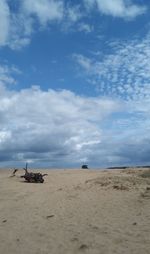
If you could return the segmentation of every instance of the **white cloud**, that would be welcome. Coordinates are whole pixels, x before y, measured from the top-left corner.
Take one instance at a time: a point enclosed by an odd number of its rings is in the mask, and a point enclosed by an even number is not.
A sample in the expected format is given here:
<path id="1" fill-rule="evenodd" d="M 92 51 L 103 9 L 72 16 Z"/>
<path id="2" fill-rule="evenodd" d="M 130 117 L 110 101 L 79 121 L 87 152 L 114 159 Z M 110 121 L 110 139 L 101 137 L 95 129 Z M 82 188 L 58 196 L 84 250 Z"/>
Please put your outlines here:
<path id="1" fill-rule="evenodd" d="M 10 13 L 8 5 L 6 1 L 5 0 L 1 0 L 0 3 L 0 46 L 4 46 L 7 42 L 9 36 L 10 20 Z"/>
<path id="2" fill-rule="evenodd" d="M 114 114 L 113 117 L 109 117 L 105 123 L 107 127 L 103 132 L 101 143 L 95 147 L 95 154 L 91 153 L 90 161 L 96 161 L 96 158 L 100 156 L 104 158 L 104 159 L 101 163 L 113 165 L 131 165 L 148 164 L 150 163 L 149 156 L 150 148 L 149 144 L 150 138 L 150 73 L 150 64 L 149 60 L 150 56 L 150 35 L 145 36 L 147 37 L 124 42 L 114 41 L 109 44 L 109 53 L 103 56 L 101 52 L 93 53 L 91 58 L 78 54 L 74 54 L 74 58 L 79 66 L 81 74 L 81 66 L 84 70 L 83 74 L 86 80 L 92 84 L 100 95 L 112 98 L 118 98 L 123 107 L 119 114 Z"/>
<path id="3" fill-rule="evenodd" d="M 85 97 L 77 95 L 67 90 L 57 91 L 51 89 L 47 91 L 42 91 L 39 87 L 35 86 L 31 88 L 18 91 L 11 89 L 7 85 L 16 82 L 12 74 L 20 72 L 15 67 L 1 66 L 0 70 L 2 78 L 0 82 L 0 157 L 1 165 L 10 166 L 17 164 L 21 166 L 25 161 L 29 161 L 35 166 L 42 166 L 51 167 L 49 166 L 62 167 L 79 166 L 83 163 L 88 163 L 91 167 L 95 166 L 99 167 L 108 166 L 139 164 L 149 164 L 150 140 L 150 121 L 149 119 L 150 105 L 143 102 L 143 107 L 141 110 L 141 103 L 131 101 L 127 103 L 108 98 L 92 97 Z"/>
<path id="4" fill-rule="evenodd" d="M 47 27 L 50 23 L 59 21 L 63 19 L 64 15 L 64 6 L 63 1 L 49 0 L 35 0 L 37 1 L 29 0 L 24 0 L 20 2 L 16 2 L 17 7 L 18 5 L 18 10 L 14 11 L 10 11 L 8 3 L 6 0 L 1 0 L 0 3 L 0 46 L 8 46 L 13 49 L 20 49 L 30 43 L 32 34 L 35 32 L 34 26 L 37 19 L 39 23 L 40 27 Z"/>
<path id="5" fill-rule="evenodd" d="M 86 8 L 84 8 L 83 2 L 85 3 L 86 7 L 88 7 L 90 11 L 95 5 L 101 13 L 127 19 L 131 19 L 137 16 L 146 12 L 146 7 L 134 4 L 130 0 L 128 4 L 122 0 L 114 0 L 116 1 L 108 0 L 100 0 L 85 0 L 79 4 L 70 4 L 63 0 L 26 0 L 20 1 L 14 0 L 17 7 L 15 11 L 9 8 L 9 1 L 5 0 L 0 0 L 0 46 L 8 46 L 13 49 L 20 49 L 25 46 L 29 44 L 31 40 L 32 34 L 40 30 L 41 28 L 46 29 L 50 27 L 52 23 L 59 25 L 62 31 L 70 30 L 77 31 L 81 31 L 86 33 L 90 33 L 93 29 L 91 25 L 86 22 L 84 18 L 88 16 L 89 13 Z M 35 24 L 38 24 L 39 29 L 35 29 Z"/>
<path id="6" fill-rule="evenodd" d="M 1 0 L 0 3 L 0 47 L 4 46 L 8 46 L 12 49 L 17 50 L 15 49 L 20 49 L 30 43 L 32 34 L 35 32 L 34 24 L 35 25 L 37 21 L 39 27 L 47 28 L 52 22 L 56 22 L 55 23 L 64 19 L 66 14 L 64 8 L 64 2 L 60 0 L 28 0 L 18 1 L 14 0 L 14 3 L 17 7 L 15 11 L 9 8 L 9 2 L 6 0 Z M 74 10 L 70 8 L 67 14 L 69 19 L 75 19 L 77 15 Z"/>
<path id="7" fill-rule="evenodd" d="M 32 87 L 32 88 L 19 91 L 9 90 L 4 83 L 0 85 L 0 143 L 1 161 L 21 161 L 30 160 L 34 162 L 47 161 L 55 165 L 60 165 L 60 160 L 63 165 L 79 165 L 84 157 L 88 158 L 89 154 L 93 151 L 95 145 L 99 144 L 102 138 L 101 125 L 104 118 L 109 116 L 113 112 L 117 111 L 120 107 L 117 102 L 111 100 L 96 98 L 88 98 L 75 95 L 74 93 L 66 90 L 60 91 L 56 91 L 52 90 L 44 91 L 37 87 Z"/>
<path id="8" fill-rule="evenodd" d="M 24 0 L 20 2 L 16 2 L 16 6 L 18 7 L 16 11 L 10 11 L 8 3 L 6 0 L 2 0 L 0 3 L 0 46 L 9 46 L 11 49 L 16 50 L 20 49 L 24 47 L 30 43 L 32 35 L 35 33 L 35 24 L 38 24 L 39 29 L 45 29 L 49 28 L 51 24 L 59 24 L 62 31 L 67 29 L 67 31 L 69 30 L 82 18 L 83 14 L 81 10 L 81 5 L 75 5 L 67 4 L 62 0 Z M 79 29 L 86 32 L 89 32 L 90 27 L 82 24 Z M 77 26 L 74 31 L 78 30 Z"/>
<path id="9" fill-rule="evenodd" d="M 66 10 L 66 16 L 68 20 L 69 23 L 74 23 L 81 19 L 83 15 L 82 11 L 81 10 L 79 5 L 75 6 L 71 6 L 69 5 Z"/>
<path id="10" fill-rule="evenodd" d="M 102 57 L 102 54 L 96 54 L 90 58 L 79 54 L 74 54 L 74 58 L 79 65 L 82 66 L 86 76 L 91 83 L 94 84 L 97 90 L 101 94 L 108 96 L 113 96 L 117 97 L 122 98 L 129 101 L 130 100 L 138 102 L 150 100 L 150 64 L 149 60 L 150 56 L 150 36 L 148 35 L 142 39 L 137 39 L 125 42 L 116 42 L 110 43 L 110 53 Z"/>
<path id="11" fill-rule="evenodd" d="M 31 38 L 22 37 L 24 38 L 19 38 L 19 37 L 16 33 L 13 37 L 13 38 L 8 44 L 11 49 L 15 50 L 19 50 L 28 45 L 29 45 L 31 40 L 29 39 Z"/>
<path id="12" fill-rule="evenodd" d="M 91 74 L 92 66 L 92 62 L 90 58 L 89 60 L 89 58 L 84 56 L 80 54 L 73 54 L 73 58 L 76 62 L 77 61 L 78 64 L 82 66 L 80 67 L 84 67 L 83 68 L 86 72 L 90 71 Z"/>
<path id="13" fill-rule="evenodd" d="M 11 132 L 9 131 L 0 131 L 0 144 L 2 144 L 6 142 L 11 139 Z"/>
<path id="14" fill-rule="evenodd" d="M 22 8 L 19 8 L 20 12 L 15 13 L 11 11 L 10 10 L 8 3 L 6 0 L 1 0 L 0 3 L 0 46 L 8 46 L 13 49 L 19 49 L 29 44 L 30 42 L 30 37 L 33 31 L 32 27 L 33 19 L 25 14 L 21 9 Z"/>
<path id="15" fill-rule="evenodd" d="M 26 13 L 30 15 L 33 14 L 37 16 L 41 25 L 46 25 L 48 22 L 60 20 L 62 19 L 64 14 L 64 10 L 63 1 L 49 0 L 35 0 L 37 1 L 31 0 L 23 0 L 23 8 Z"/>
<path id="16" fill-rule="evenodd" d="M 146 7 L 144 6 L 137 5 L 132 3 L 132 1 L 118 0 L 84 0 L 86 7 L 89 9 L 96 7 L 102 13 L 106 15 L 111 15 L 115 17 L 119 17 L 124 18 L 131 19 L 146 12 Z"/>
<path id="17" fill-rule="evenodd" d="M 20 71 L 14 66 L 9 67 L 8 65 L 0 65 L 0 85 L 15 84 L 16 82 L 16 80 L 12 77 L 12 73 L 18 73 L 19 75 Z"/>
<path id="18" fill-rule="evenodd" d="M 92 28 L 94 27 L 86 23 L 81 22 L 79 25 L 78 29 L 80 32 L 91 33 L 94 29 Z"/>
<path id="19" fill-rule="evenodd" d="M 34 31 L 33 26 L 34 22 L 33 18 L 29 16 L 23 12 L 19 12 L 21 13 L 12 14 L 11 17 L 10 35 L 7 44 L 11 49 L 17 50 L 22 48 L 30 43 L 30 39 L 32 34 Z"/>

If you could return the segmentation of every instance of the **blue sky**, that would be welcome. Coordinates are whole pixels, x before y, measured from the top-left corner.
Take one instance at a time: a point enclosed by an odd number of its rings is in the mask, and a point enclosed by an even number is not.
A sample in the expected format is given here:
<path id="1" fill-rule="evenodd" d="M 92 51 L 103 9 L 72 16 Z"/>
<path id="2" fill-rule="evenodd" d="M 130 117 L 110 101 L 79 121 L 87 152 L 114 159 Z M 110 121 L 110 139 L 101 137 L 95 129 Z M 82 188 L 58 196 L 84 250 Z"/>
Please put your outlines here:
<path id="1" fill-rule="evenodd" d="M 0 166 L 22 166 L 27 160 L 32 167 L 80 167 L 82 163 L 87 163 L 91 168 L 130 165 L 145 165 L 150 164 L 150 117 L 150 21 L 150 3 L 145 0 L 84 0 L 80 1 L 50 0 L 0 0 Z"/>

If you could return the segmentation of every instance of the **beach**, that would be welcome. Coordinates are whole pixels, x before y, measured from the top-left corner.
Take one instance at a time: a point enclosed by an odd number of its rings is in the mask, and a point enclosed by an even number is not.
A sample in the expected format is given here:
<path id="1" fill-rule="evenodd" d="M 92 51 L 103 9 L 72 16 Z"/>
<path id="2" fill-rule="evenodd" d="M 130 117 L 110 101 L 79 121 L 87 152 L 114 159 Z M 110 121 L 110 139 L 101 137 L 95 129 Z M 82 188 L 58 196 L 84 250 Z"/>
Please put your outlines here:
<path id="1" fill-rule="evenodd" d="M 115 253 L 118 254 L 150 254 L 150 177 L 144 174 L 150 169 L 136 169 L 132 168 L 123 170 L 88 170 L 72 169 L 56 170 L 42 170 L 42 173 L 48 173 L 43 184 L 37 183 L 27 183 L 20 177 L 24 172 L 20 169 L 13 178 L 12 175 L 12 170 L 4 169 L 0 171 L 0 253 L 11 254 L 74 254 L 78 253 L 103 254 Z M 33 171 L 38 173 L 38 170 Z"/>

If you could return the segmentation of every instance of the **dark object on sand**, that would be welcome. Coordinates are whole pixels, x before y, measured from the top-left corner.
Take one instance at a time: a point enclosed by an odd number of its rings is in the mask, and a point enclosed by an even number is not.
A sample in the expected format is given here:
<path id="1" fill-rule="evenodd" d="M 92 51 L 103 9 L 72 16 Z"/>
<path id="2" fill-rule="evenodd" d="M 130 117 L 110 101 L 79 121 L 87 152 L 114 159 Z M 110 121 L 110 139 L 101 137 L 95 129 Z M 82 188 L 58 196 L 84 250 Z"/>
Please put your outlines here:
<path id="1" fill-rule="evenodd" d="M 14 168 L 14 169 L 11 176 L 12 177 L 17 176 L 15 175 L 18 170 L 19 169 Z"/>
<path id="2" fill-rule="evenodd" d="M 28 165 L 26 162 L 26 168 L 24 168 L 25 172 L 25 175 L 21 176 L 21 178 L 23 178 L 28 182 L 34 183 L 32 182 L 39 183 L 43 183 L 44 182 L 44 178 L 42 178 L 48 174 L 44 174 L 38 173 L 28 172 L 27 165 Z"/>
<path id="3" fill-rule="evenodd" d="M 82 164 L 82 169 L 88 169 L 88 165 L 84 164 L 83 166 Z"/>

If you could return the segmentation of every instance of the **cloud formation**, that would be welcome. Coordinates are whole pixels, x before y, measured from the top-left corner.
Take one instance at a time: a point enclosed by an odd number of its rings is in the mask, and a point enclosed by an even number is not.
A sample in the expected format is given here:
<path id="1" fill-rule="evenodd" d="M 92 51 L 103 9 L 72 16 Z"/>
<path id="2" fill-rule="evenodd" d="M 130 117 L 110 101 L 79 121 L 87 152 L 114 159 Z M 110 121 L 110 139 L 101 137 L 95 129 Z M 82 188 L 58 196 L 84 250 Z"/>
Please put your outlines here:
<path id="1" fill-rule="evenodd" d="M 64 14 L 64 6 L 62 1 L 58 0 L 59 1 L 53 0 L 35 0 L 37 1 L 31 0 L 23 0 L 23 5 L 22 7 L 24 12 L 28 15 L 35 15 L 38 19 L 41 25 L 45 25 L 49 22 L 54 21 L 58 21 L 62 19 Z"/>
<path id="2" fill-rule="evenodd" d="M 141 110 L 141 104 L 131 101 L 126 104 L 124 101 L 118 101 L 113 99 L 100 97 L 84 97 L 67 90 L 56 91 L 51 89 L 44 91 L 35 86 L 28 89 L 24 89 L 16 91 L 8 86 L 13 85 L 16 81 L 13 77 L 13 73 L 19 72 L 15 67 L 1 66 L 0 70 L 1 74 L 0 89 L 0 154 L 1 166 L 23 165 L 26 161 L 30 162 L 32 166 L 53 167 L 79 167 L 83 163 L 87 163 L 92 167 L 101 167 L 123 165 L 150 164 L 149 155 L 150 147 L 149 143 L 150 137 L 150 132 L 149 107 L 145 104 Z"/>
<path id="3" fill-rule="evenodd" d="M 93 29 L 90 23 L 85 22 L 84 18 L 89 16 L 89 12 L 95 7 L 103 14 L 128 19 L 132 19 L 146 12 L 146 7 L 137 5 L 130 2 L 127 5 L 126 2 L 122 0 L 114 0 L 116 1 L 108 0 L 103 1 L 95 0 L 84 0 L 79 4 L 70 4 L 70 2 L 62 0 L 26 0 L 20 1 L 14 0 L 17 7 L 16 9 L 10 8 L 10 2 L 6 0 L 1 0 L 0 5 L 0 47 L 4 46 L 8 46 L 12 49 L 19 49 L 29 44 L 31 40 L 32 35 L 35 31 L 35 27 L 45 29 L 49 28 L 52 24 L 59 25 L 62 32 L 63 30 L 69 29 L 74 26 L 74 31 L 79 32 L 81 31 L 86 33 L 90 33 Z"/>
<path id="4" fill-rule="evenodd" d="M 27 160 L 35 163 L 39 163 L 46 160 L 50 166 L 80 165 L 82 163 L 88 160 L 88 156 L 93 150 L 94 146 L 101 142 L 101 123 L 103 119 L 118 109 L 118 103 L 110 100 L 97 98 L 89 98 L 78 96 L 68 90 L 58 91 L 51 90 L 43 91 L 38 87 L 33 87 L 29 89 L 25 89 L 20 91 L 9 90 L 6 85 L 7 81 L 0 85 L 0 147 L 1 161 L 11 161 L 9 162 L 19 161 L 23 162 Z"/>
<path id="5" fill-rule="evenodd" d="M 150 139 L 150 93 L 150 65 L 149 61 L 150 55 L 150 37 L 148 33 L 143 39 L 139 38 L 128 41 L 113 41 L 108 44 L 109 48 L 108 53 L 104 55 L 100 52 L 92 52 L 91 57 L 80 54 L 74 54 L 73 58 L 80 68 L 80 73 L 82 66 L 83 76 L 92 86 L 94 86 L 98 94 L 107 98 L 119 99 L 123 109 L 120 109 L 120 113 L 116 112 L 106 120 L 101 141 L 101 143 L 95 147 L 95 153 L 90 156 L 89 160 L 93 161 L 97 158 L 101 156 L 101 163 L 112 165 L 130 165 L 149 164 L 150 162 L 148 156 L 150 149 L 149 141 Z"/>
<path id="6" fill-rule="evenodd" d="M 142 39 L 136 39 L 129 41 L 124 42 L 116 41 L 109 43 L 110 53 L 104 56 L 103 57 L 101 51 L 90 58 L 81 54 L 74 54 L 73 57 L 78 64 L 82 67 L 89 82 L 95 85 L 95 87 L 99 93 L 108 96 L 114 97 L 123 98 L 128 101 L 132 101 L 141 102 L 150 100 L 150 65 L 149 61 L 150 55 L 150 36 L 149 34 Z"/>
<path id="7" fill-rule="evenodd" d="M 132 1 L 118 0 L 84 0 L 85 2 L 86 7 L 90 10 L 94 8 L 98 8 L 99 12 L 106 15 L 110 15 L 114 17 L 118 17 L 128 19 L 132 19 L 139 15 L 140 15 L 146 12 L 147 8 L 144 6 L 140 6 L 132 3 Z"/>

